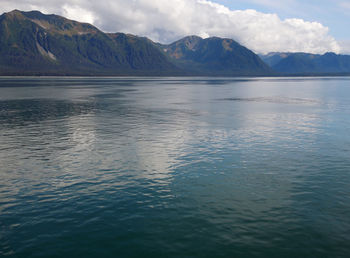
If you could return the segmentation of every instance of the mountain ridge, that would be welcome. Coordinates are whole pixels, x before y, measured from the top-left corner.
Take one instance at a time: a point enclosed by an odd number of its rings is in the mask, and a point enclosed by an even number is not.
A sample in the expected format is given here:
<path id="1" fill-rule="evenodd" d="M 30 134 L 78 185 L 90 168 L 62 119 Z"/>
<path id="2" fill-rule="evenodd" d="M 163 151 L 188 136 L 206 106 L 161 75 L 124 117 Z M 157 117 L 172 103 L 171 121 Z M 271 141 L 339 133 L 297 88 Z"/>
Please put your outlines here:
<path id="1" fill-rule="evenodd" d="M 153 47 L 153 44 L 138 37 L 128 37 L 124 34 L 120 34 L 119 37 L 104 33 L 90 24 L 73 21 L 57 15 L 45 15 L 37 11 L 23 12 L 16 10 L 0 16 L 0 66 L 2 74 L 20 74 L 29 75 L 33 74 L 44 75 L 120 75 L 132 73 L 137 74 L 158 74 L 160 69 L 163 73 L 171 71 L 178 72 L 176 68 L 159 49 Z M 142 55 L 147 57 L 147 62 L 143 63 L 139 56 L 138 49 L 143 49 Z"/>
<path id="2" fill-rule="evenodd" d="M 195 58 L 187 53 L 180 61 L 176 57 L 172 51 L 171 44 L 167 45 L 156 43 L 145 37 L 139 37 L 134 35 L 121 33 L 105 33 L 90 24 L 77 22 L 55 14 L 47 15 L 37 11 L 24 12 L 17 10 L 0 15 L 0 75 L 175 75 L 195 75 L 226 76 L 249 75 L 263 75 L 272 73 L 271 69 L 253 52 L 230 39 L 223 39 L 215 37 L 206 39 L 192 36 L 197 41 L 198 49 L 192 49 L 195 54 Z M 182 42 L 189 38 L 185 37 L 177 42 Z"/>
<path id="3" fill-rule="evenodd" d="M 315 54 L 299 52 L 295 53 L 283 52 L 277 53 L 270 53 L 266 55 L 260 55 L 261 59 L 267 64 L 275 71 L 283 75 L 328 75 L 326 74 L 335 75 L 350 75 L 350 56 L 348 55 L 334 54 L 336 53 L 329 52 L 322 54 Z"/>
<path id="4" fill-rule="evenodd" d="M 203 38 L 193 35 L 185 37 L 169 44 L 163 44 L 155 42 L 147 38 L 118 32 L 114 33 L 106 33 L 91 24 L 78 22 L 55 14 L 44 14 L 38 11 L 25 12 L 18 10 L 14 10 L 0 15 L 0 75 L 37 75 L 104 76 L 263 76 L 275 76 L 338 75 L 350 75 L 350 56 L 331 53 L 326 53 L 322 55 L 306 53 L 293 53 L 283 52 L 264 55 L 258 55 L 231 39 L 215 37 Z"/>
<path id="5" fill-rule="evenodd" d="M 262 75 L 271 73 L 270 69 L 255 53 L 231 39 L 215 37 L 211 37 L 204 39 L 200 37 L 192 35 L 181 39 L 168 45 L 163 45 L 162 48 L 174 61 L 174 63 L 179 65 L 187 70 L 191 69 L 198 72 L 203 71 L 208 75 L 212 75 L 214 70 L 215 75 L 223 75 L 227 74 L 234 75 Z"/>

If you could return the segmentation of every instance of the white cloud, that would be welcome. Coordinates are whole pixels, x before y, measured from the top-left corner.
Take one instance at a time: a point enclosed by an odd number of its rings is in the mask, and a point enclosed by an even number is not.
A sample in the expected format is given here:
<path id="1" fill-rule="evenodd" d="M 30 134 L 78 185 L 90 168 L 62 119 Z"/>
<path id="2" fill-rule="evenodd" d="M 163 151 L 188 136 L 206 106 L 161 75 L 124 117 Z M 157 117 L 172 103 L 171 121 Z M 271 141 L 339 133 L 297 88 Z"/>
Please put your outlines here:
<path id="1" fill-rule="evenodd" d="M 341 48 L 341 53 L 346 54 L 350 54 L 350 40 L 342 40 L 344 41 L 340 41 L 339 44 Z"/>
<path id="2" fill-rule="evenodd" d="M 76 5 L 64 4 L 63 7 L 63 14 L 66 18 L 73 19 L 77 19 L 77 17 L 79 17 L 79 21 L 88 23 L 93 24 L 94 24 L 95 20 L 94 14 L 92 12 L 85 9 L 81 7 Z"/>
<path id="3" fill-rule="evenodd" d="M 8 11 L 15 8 L 25 10 L 38 9 L 47 13 L 57 13 L 76 20 L 92 23 L 104 31 L 114 32 L 121 31 L 149 37 L 154 40 L 167 43 L 178 39 L 184 36 L 195 34 L 203 37 L 216 36 L 232 38 L 242 44 L 256 52 L 263 53 L 280 51 L 322 53 L 330 51 L 338 53 L 341 49 L 335 39 L 329 35 L 328 28 L 317 22 L 308 22 L 301 19 L 288 19 L 282 20 L 275 14 L 269 14 L 258 12 L 254 10 L 231 10 L 222 5 L 205 0 L 132 0 L 128 1 L 122 0 L 28 0 L 16 0 L 15 4 L 13 0 L 2 0 L 0 11 Z"/>

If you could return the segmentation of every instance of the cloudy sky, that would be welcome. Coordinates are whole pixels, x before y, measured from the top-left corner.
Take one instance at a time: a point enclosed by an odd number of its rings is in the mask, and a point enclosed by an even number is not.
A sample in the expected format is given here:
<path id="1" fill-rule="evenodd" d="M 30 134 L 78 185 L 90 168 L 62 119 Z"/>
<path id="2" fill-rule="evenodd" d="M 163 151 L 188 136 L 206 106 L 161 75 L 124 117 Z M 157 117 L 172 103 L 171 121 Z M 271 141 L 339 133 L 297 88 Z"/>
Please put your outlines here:
<path id="1" fill-rule="evenodd" d="M 7 12 L 14 9 L 25 10 L 39 10 L 45 13 L 55 13 L 75 20 L 92 23 L 105 32 L 126 32 L 142 36 L 146 36 L 158 42 L 169 43 L 187 35 L 198 35 L 202 37 L 218 36 L 231 38 L 258 53 L 264 53 L 280 51 L 322 53 L 331 51 L 338 53 L 350 53 L 350 21 L 350 0 L 344 0 L 239 0 L 89 0 L 0 0 L 0 12 Z"/>

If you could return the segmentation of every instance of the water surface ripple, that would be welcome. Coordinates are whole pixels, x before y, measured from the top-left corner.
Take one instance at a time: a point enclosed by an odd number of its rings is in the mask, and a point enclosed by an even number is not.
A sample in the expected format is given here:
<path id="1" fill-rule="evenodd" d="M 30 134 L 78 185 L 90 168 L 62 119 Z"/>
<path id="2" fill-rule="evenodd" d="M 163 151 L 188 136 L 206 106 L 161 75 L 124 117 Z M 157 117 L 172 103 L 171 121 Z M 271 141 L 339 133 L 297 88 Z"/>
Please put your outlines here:
<path id="1" fill-rule="evenodd" d="M 0 79 L 0 256 L 19 257 L 350 257 L 350 78 L 79 78 L 4 78 Z"/>

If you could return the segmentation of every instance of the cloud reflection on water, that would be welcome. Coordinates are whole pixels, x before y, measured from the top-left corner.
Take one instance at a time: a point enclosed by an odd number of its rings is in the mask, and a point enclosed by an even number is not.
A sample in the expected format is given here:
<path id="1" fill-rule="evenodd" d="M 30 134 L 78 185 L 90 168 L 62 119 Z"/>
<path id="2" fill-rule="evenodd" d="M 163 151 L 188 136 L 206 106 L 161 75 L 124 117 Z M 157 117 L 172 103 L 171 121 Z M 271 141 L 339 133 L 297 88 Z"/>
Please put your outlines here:
<path id="1" fill-rule="evenodd" d="M 200 236 L 208 243 L 213 239 L 231 246 L 285 246 L 307 226 L 312 226 L 311 233 L 325 234 L 328 228 L 340 222 L 334 220 L 334 209 L 327 210 L 331 222 L 323 223 L 322 217 L 312 217 L 312 211 L 320 211 L 320 207 L 329 207 L 329 192 L 339 207 L 346 202 L 347 195 L 335 194 L 347 192 L 347 174 L 343 170 L 348 167 L 347 154 L 348 103 L 346 82 L 340 81 L 335 95 L 333 81 L 317 79 L 308 80 L 252 79 L 189 78 L 169 79 L 112 78 L 62 79 L 56 78 L 48 88 L 43 86 L 47 79 L 42 79 L 39 86 L 35 86 L 36 80 L 28 79 L 29 86 L 13 88 L 0 87 L 6 93 L 0 102 L 0 162 L 2 166 L 0 176 L 0 213 L 6 233 L 0 240 L 10 239 L 9 243 L 0 241 L 0 247 L 31 248 L 33 243 L 25 244 L 23 239 L 44 239 L 52 243 L 71 235 L 73 231 L 85 230 L 82 237 L 88 232 L 112 232 L 114 245 L 116 235 L 119 240 L 152 232 L 152 246 L 165 242 L 172 243 L 174 238 L 189 239 Z M 30 235 L 39 228 L 42 234 Z M 322 193 L 322 186 L 327 186 L 327 191 Z M 346 225 L 347 220 L 343 218 L 341 225 Z M 15 241 L 19 233 L 22 241 Z M 272 236 L 278 243 L 270 242 Z M 324 225 L 321 233 L 319 225 Z"/>

